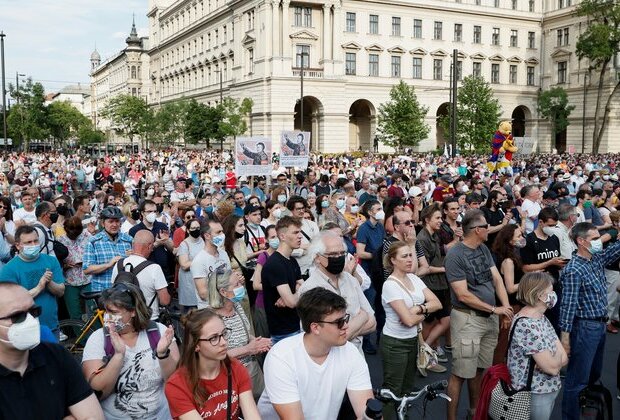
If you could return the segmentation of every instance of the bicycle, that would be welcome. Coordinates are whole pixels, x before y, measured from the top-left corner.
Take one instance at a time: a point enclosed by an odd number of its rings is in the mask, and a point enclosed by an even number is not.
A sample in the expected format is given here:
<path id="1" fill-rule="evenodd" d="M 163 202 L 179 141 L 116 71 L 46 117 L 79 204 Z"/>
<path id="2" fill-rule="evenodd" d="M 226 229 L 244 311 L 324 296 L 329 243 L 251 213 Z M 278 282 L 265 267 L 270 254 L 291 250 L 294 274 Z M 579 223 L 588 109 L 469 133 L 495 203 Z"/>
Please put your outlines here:
<path id="1" fill-rule="evenodd" d="M 376 399 L 377 400 L 384 404 L 392 402 L 399 404 L 395 409 L 398 420 L 404 420 L 409 417 L 408 412 L 414 401 L 424 397 L 422 418 L 425 417 L 427 402 L 438 398 L 442 398 L 448 401 L 452 401 L 449 396 L 442 392 L 446 389 L 448 384 L 446 380 L 442 380 L 425 386 L 425 387 L 418 391 L 411 392 L 399 398 L 393 392 L 388 389 L 378 389 L 373 391 Z M 368 400 L 367 405 L 374 400 Z"/>
<path id="2" fill-rule="evenodd" d="M 94 300 L 96 304 L 96 309 L 87 323 L 82 320 L 70 319 L 59 321 L 59 328 L 62 333 L 68 337 L 60 343 L 71 353 L 77 357 L 81 358 L 82 353 L 88 339 L 92 333 L 104 325 L 104 319 L 105 309 L 99 305 L 98 301 L 101 295 L 102 291 L 81 291 L 80 295 L 85 301 Z"/>

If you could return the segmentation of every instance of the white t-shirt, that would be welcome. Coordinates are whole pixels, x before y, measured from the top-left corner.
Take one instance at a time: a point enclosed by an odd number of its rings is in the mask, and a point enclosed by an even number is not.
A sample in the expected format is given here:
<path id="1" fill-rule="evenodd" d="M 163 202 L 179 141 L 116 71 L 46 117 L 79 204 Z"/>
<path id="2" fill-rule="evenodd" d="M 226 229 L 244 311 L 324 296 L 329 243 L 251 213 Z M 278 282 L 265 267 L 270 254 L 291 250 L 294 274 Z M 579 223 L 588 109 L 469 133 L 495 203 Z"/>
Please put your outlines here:
<path id="1" fill-rule="evenodd" d="M 124 420 L 129 418 L 136 419 L 169 420 L 171 416 L 164 392 L 164 382 L 158 359 L 154 355 L 150 345 L 146 331 L 140 331 L 135 347 L 127 347 L 122 367 L 112 394 L 102 401 L 101 404 L 106 420 Z M 103 329 L 100 328 L 90 336 L 84 349 L 82 361 L 95 360 L 101 361 L 105 357 L 104 338 Z M 160 335 L 165 333 L 166 327 L 158 323 Z"/>
<path id="2" fill-rule="evenodd" d="M 218 250 L 218 256 L 213 256 L 203 249 L 193 259 L 190 269 L 194 281 L 199 278 L 206 279 L 206 286 L 208 289 L 209 273 L 214 272 L 219 267 L 223 265 L 226 270 L 231 270 L 231 266 L 229 257 L 223 249 Z M 208 300 L 203 300 L 196 291 L 197 305 L 198 309 L 208 308 L 209 304 Z"/>
<path id="3" fill-rule="evenodd" d="M 528 199 L 525 199 L 523 202 L 521 207 L 523 212 L 527 213 L 525 232 L 526 230 L 526 234 L 531 233 L 534 229 L 534 222 L 530 217 L 537 217 L 540 212 L 542 208 L 539 204 Z"/>
<path id="4" fill-rule="evenodd" d="M 308 354 L 303 343 L 304 333 L 279 341 L 267 354 L 264 366 L 265 389 L 258 403 L 259 412 L 263 420 L 279 420 L 272 403 L 283 404 L 300 401 L 305 420 L 336 419 L 346 390 L 360 391 L 372 389 L 368 367 L 364 358 L 352 343 L 347 342 L 344 346 L 332 347 L 325 361 L 320 365 L 313 361 Z"/>
<path id="5" fill-rule="evenodd" d="M 383 334 L 394 338 L 405 339 L 416 337 L 418 333 L 418 327 L 416 326 L 410 328 L 402 324 L 398 315 L 389 303 L 398 300 L 403 300 L 407 308 L 411 308 L 415 305 L 419 305 L 425 302 L 425 298 L 423 292 L 427 287 L 420 278 L 413 274 L 407 274 L 415 289 L 410 293 L 405 291 L 393 276 L 388 277 L 383 286 L 382 297 L 382 302 L 386 315 L 386 321 L 383 330 Z"/>
<path id="6" fill-rule="evenodd" d="M 310 242 L 306 236 L 307 234 L 311 240 L 318 235 L 320 231 L 317 224 L 313 221 L 305 219 L 302 219 L 302 225 L 301 230 L 303 231 L 302 236 L 301 243 L 302 247 L 306 247 Z M 310 253 L 309 255 L 307 251 L 301 248 L 297 251 L 300 255 L 293 254 L 297 261 L 300 267 L 302 274 L 306 273 L 311 267 L 313 262 Z"/>
<path id="7" fill-rule="evenodd" d="M 194 195 L 191 191 L 187 191 L 182 193 L 175 190 L 175 191 L 171 192 L 170 197 L 170 201 L 171 203 L 176 202 L 183 202 L 188 201 L 195 200 L 195 196 Z"/>
<path id="8" fill-rule="evenodd" d="M 154 263 L 141 270 L 137 275 L 141 290 L 144 295 L 147 306 L 152 301 L 158 290 L 160 290 L 167 287 L 167 282 L 161 267 L 158 264 Z M 123 260 L 123 265 L 131 264 L 135 268 L 141 263 L 146 260 L 144 257 L 137 255 L 130 255 Z M 156 297 L 151 307 L 152 311 L 151 319 L 154 320 L 159 317 L 159 305 Z M 118 269 L 117 264 L 114 264 L 111 280 L 113 283 L 118 274 Z M 126 271 L 129 271 L 129 267 L 126 267 Z"/>
<path id="9" fill-rule="evenodd" d="M 25 210 L 26 209 L 22 207 L 17 209 L 16 209 L 13 214 L 13 221 L 24 220 L 27 224 L 31 224 L 37 221 L 37 219 L 35 213 L 35 209 L 29 212 Z"/>

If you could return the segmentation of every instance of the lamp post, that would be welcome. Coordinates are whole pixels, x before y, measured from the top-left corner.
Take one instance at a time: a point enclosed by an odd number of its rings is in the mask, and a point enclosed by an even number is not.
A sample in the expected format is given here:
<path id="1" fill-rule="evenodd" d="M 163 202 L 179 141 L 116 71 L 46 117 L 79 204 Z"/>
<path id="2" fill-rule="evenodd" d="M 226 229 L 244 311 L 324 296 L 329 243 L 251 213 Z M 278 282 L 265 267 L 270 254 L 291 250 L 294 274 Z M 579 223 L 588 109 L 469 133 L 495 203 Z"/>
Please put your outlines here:
<path id="1" fill-rule="evenodd" d="M 583 86 L 583 99 L 582 122 L 582 143 L 581 154 L 585 153 L 585 137 L 586 115 L 586 108 L 587 86 L 587 78 L 589 74 L 589 71 L 588 73 L 584 73 Z"/>
<path id="2" fill-rule="evenodd" d="M 4 38 L 6 35 L 0 30 L 0 58 L 2 62 L 1 70 L 2 80 L 1 91 L 2 89 L 2 102 L 3 124 L 3 129 L 4 147 L 7 148 L 7 132 L 6 109 L 6 100 L 5 77 L 5 69 L 4 46 Z"/>
<path id="3" fill-rule="evenodd" d="M 304 88 L 303 80 L 304 68 L 304 57 L 306 57 L 310 54 L 302 51 L 302 52 L 296 55 L 300 58 L 300 88 L 301 92 L 300 103 L 300 131 L 304 131 L 304 112 L 303 108 Z"/>
<path id="4" fill-rule="evenodd" d="M 457 119 L 457 82 L 459 77 L 458 72 L 458 50 L 454 48 L 452 57 L 451 92 L 452 95 L 451 100 L 451 116 L 452 114 L 451 123 L 451 141 L 452 149 L 451 154 L 452 158 L 456 157 L 457 148 L 456 141 Z"/>
<path id="5" fill-rule="evenodd" d="M 24 77 L 27 75 L 16 72 L 16 97 L 17 105 L 19 105 L 19 100 L 20 95 L 19 90 L 19 77 Z"/>

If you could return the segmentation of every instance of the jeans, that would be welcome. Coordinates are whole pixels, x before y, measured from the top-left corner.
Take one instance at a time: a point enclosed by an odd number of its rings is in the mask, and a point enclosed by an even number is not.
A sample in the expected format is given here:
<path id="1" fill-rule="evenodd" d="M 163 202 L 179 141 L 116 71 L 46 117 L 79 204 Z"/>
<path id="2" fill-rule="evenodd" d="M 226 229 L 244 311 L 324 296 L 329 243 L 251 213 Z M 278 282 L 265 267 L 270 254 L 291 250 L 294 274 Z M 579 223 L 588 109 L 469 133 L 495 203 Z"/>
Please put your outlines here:
<path id="1" fill-rule="evenodd" d="M 372 307 L 374 308 L 375 300 L 377 294 L 375 288 L 371 285 L 367 290 L 363 291 L 364 294 L 371 306 Z M 372 343 L 370 341 L 370 334 L 366 334 L 368 335 L 363 336 L 363 344 L 365 348 L 368 346 L 372 346 Z"/>
<path id="2" fill-rule="evenodd" d="M 580 416 L 579 399 L 580 392 L 589 385 L 597 381 L 601 375 L 606 335 L 606 324 L 602 322 L 579 319 L 575 318 L 570 336 L 570 356 L 565 380 L 562 404 L 562 419 L 567 420 L 578 420 Z"/>
<path id="3" fill-rule="evenodd" d="M 272 344 L 274 345 L 278 342 L 286 338 L 296 335 L 300 333 L 300 331 L 290 333 L 281 335 L 271 335 Z"/>
<path id="4" fill-rule="evenodd" d="M 382 387 L 390 389 L 397 397 L 414 390 L 414 381 L 417 368 L 418 340 L 417 336 L 413 338 L 405 339 L 394 338 L 387 335 L 383 335 L 380 344 L 382 356 L 384 374 Z M 394 404 L 384 404 L 383 416 L 386 420 L 394 418 Z"/>
<path id="5" fill-rule="evenodd" d="M 549 420 L 553 411 L 556 399 L 559 393 L 559 390 L 547 393 L 539 394 L 531 393 L 531 409 L 530 420 Z"/>
<path id="6" fill-rule="evenodd" d="M 607 292 L 608 308 L 607 315 L 610 320 L 618 320 L 618 312 L 620 305 L 620 295 L 616 289 L 620 282 L 620 273 L 619 271 L 604 269 L 607 282 Z"/>

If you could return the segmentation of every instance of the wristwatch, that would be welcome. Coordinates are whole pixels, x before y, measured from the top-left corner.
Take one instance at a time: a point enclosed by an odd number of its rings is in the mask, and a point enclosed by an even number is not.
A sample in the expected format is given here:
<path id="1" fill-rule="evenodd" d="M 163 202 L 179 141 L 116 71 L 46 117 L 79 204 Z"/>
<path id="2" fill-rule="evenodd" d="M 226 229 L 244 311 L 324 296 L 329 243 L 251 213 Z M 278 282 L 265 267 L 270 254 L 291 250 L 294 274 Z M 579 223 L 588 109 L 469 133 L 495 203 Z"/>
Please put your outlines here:
<path id="1" fill-rule="evenodd" d="M 162 360 L 168 358 L 170 354 L 170 349 L 168 348 L 163 356 L 159 356 L 159 355 L 156 350 L 155 354 L 156 358 Z"/>

